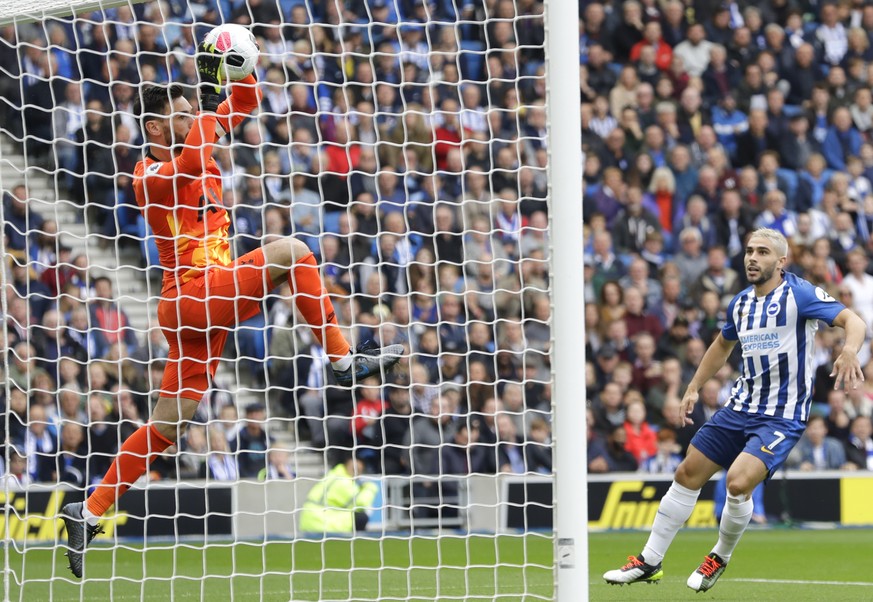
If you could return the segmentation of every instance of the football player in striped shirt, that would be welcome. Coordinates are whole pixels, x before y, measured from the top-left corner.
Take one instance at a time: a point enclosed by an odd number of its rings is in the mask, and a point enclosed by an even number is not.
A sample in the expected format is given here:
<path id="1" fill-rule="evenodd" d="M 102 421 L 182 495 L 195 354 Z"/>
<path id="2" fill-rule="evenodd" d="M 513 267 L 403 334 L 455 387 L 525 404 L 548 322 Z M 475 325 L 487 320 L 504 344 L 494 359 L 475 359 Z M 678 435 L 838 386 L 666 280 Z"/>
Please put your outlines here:
<path id="1" fill-rule="evenodd" d="M 672 486 L 661 500 L 648 541 L 640 555 L 630 557 L 624 567 L 606 572 L 603 577 L 610 585 L 659 581 L 663 575 L 662 560 L 676 533 L 689 518 L 704 484 L 719 470 L 727 470 L 727 500 L 720 524 L 718 542 L 688 579 L 686 585 L 697 592 L 710 589 L 724 571 L 739 540 L 748 525 L 753 511 L 752 491 L 782 464 L 806 428 L 813 388 L 813 345 L 819 321 L 845 329 L 845 343 L 832 371 L 836 387 L 856 388 L 864 379 L 857 353 L 864 341 L 866 326 L 862 319 L 823 290 L 784 270 L 787 260 L 787 241 L 780 232 L 764 228 L 754 231 L 747 244 L 744 259 L 747 280 L 752 284 L 729 303 L 725 326 L 706 353 L 682 400 L 682 415 L 686 422 L 698 398 L 698 390 L 724 365 L 738 341 L 742 350 L 740 374 L 725 405 L 694 436 L 685 459 L 677 468 Z"/>

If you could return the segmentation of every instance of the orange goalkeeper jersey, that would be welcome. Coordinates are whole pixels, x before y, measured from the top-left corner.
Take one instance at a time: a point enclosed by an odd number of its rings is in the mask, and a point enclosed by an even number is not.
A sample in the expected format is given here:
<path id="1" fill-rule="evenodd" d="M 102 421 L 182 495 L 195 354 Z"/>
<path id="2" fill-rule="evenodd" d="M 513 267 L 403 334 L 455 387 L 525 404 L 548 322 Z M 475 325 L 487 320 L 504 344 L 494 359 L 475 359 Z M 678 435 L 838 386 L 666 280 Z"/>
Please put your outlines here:
<path id="1" fill-rule="evenodd" d="M 149 153 L 145 159 L 137 164 L 134 172 L 136 198 L 156 239 L 161 265 L 165 268 L 164 289 L 174 284 L 182 284 L 197 276 L 210 264 L 229 265 L 232 261 L 228 238 L 230 219 L 222 204 L 222 189 L 219 169 L 214 159 L 210 157 L 202 174 L 194 177 L 185 177 L 175 169 L 174 162 L 162 163 Z"/>
<path id="2" fill-rule="evenodd" d="M 137 202 L 156 239 L 161 264 L 165 269 L 163 291 L 197 278 L 209 265 L 229 265 L 232 261 L 228 236 L 230 218 L 222 203 L 221 174 L 212 154 L 216 136 L 216 123 L 229 132 L 258 106 L 261 97 L 253 75 L 233 85 L 233 94 L 219 106 L 216 113 L 200 113 L 196 118 L 183 146 L 183 150 L 169 162 L 162 162 L 149 152 L 143 161 L 138 162 L 134 171 L 134 191 Z"/>

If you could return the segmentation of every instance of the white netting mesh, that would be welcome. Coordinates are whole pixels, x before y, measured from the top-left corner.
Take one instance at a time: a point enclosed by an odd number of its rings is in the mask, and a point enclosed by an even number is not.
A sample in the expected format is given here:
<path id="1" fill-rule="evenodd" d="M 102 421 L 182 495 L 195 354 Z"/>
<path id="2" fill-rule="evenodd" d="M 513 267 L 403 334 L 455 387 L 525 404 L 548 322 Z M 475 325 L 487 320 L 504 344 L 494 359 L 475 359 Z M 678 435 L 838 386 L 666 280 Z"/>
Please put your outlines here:
<path id="1" fill-rule="evenodd" d="M 0 29 L 0 94 L 5 271 L 6 524 L 9 597 L 45 600 L 81 591 L 86 599 L 217 596 L 223 599 L 492 599 L 501 595 L 551 598 L 551 538 L 535 532 L 551 525 L 551 490 L 532 475 L 550 473 L 549 299 L 542 1 L 478 0 L 323 2 L 264 0 L 171 0 L 107 8 Z M 132 106 L 144 82 L 178 82 L 196 107 L 195 42 L 222 21 L 249 24 L 261 43 L 261 106 L 215 148 L 235 257 L 292 234 L 314 250 L 346 339 L 404 345 L 404 358 L 382 386 L 337 387 L 330 382 L 327 359 L 300 315 L 284 281 L 264 298 L 261 312 L 232 329 L 212 386 L 176 447 L 162 454 L 106 519 L 107 533 L 89 554 L 85 588 L 43 546 L 66 541 L 56 516 L 62 503 L 81 499 L 100 481 L 122 443 L 148 419 L 157 399 L 168 348 L 157 318 L 162 273 L 154 237 L 136 203 L 132 176 L 145 144 Z M 305 542 L 305 531 L 350 531 L 356 515 L 341 512 L 327 525 L 311 518 L 325 507 L 355 507 L 351 499 L 329 491 L 337 482 L 365 499 L 368 537 L 352 540 L 329 534 L 324 542 Z M 354 450 L 366 469 L 362 480 L 328 478 L 343 453 Z M 291 536 L 293 544 L 266 542 Z"/>

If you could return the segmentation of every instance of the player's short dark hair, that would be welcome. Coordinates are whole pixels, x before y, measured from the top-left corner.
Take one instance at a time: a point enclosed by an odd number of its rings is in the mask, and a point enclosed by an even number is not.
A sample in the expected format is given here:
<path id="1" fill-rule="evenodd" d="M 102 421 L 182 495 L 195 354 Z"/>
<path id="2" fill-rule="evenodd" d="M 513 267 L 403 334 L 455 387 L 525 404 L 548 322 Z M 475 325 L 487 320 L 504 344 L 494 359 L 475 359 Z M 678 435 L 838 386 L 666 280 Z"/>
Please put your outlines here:
<path id="1" fill-rule="evenodd" d="M 145 121 L 149 116 L 165 114 L 168 110 L 172 101 L 184 95 L 184 86 L 177 84 L 164 85 L 156 84 L 146 84 L 141 87 L 140 92 L 134 103 L 134 114 L 139 120 L 141 128 L 144 128 Z"/>

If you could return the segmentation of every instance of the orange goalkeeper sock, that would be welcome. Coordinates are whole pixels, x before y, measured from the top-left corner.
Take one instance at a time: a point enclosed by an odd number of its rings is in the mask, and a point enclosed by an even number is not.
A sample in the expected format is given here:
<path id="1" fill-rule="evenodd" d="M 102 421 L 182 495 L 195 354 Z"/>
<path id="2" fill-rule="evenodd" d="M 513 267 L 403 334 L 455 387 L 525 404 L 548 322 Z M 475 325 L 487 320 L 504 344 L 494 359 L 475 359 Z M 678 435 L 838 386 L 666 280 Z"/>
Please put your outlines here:
<path id="1" fill-rule="evenodd" d="M 152 423 L 141 427 L 124 442 L 118 455 L 111 465 L 101 483 L 88 498 L 86 505 L 89 512 L 98 517 L 103 515 L 130 487 L 143 474 L 156 455 L 162 452 L 174 443 L 159 433 Z"/>
<path id="2" fill-rule="evenodd" d="M 310 253 L 295 263 L 289 272 L 288 281 L 295 296 L 295 304 L 311 328 L 314 334 L 332 362 L 339 360 L 348 355 L 350 351 L 350 346 L 341 333 L 332 303 L 323 284 L 314 254 Z"/>

